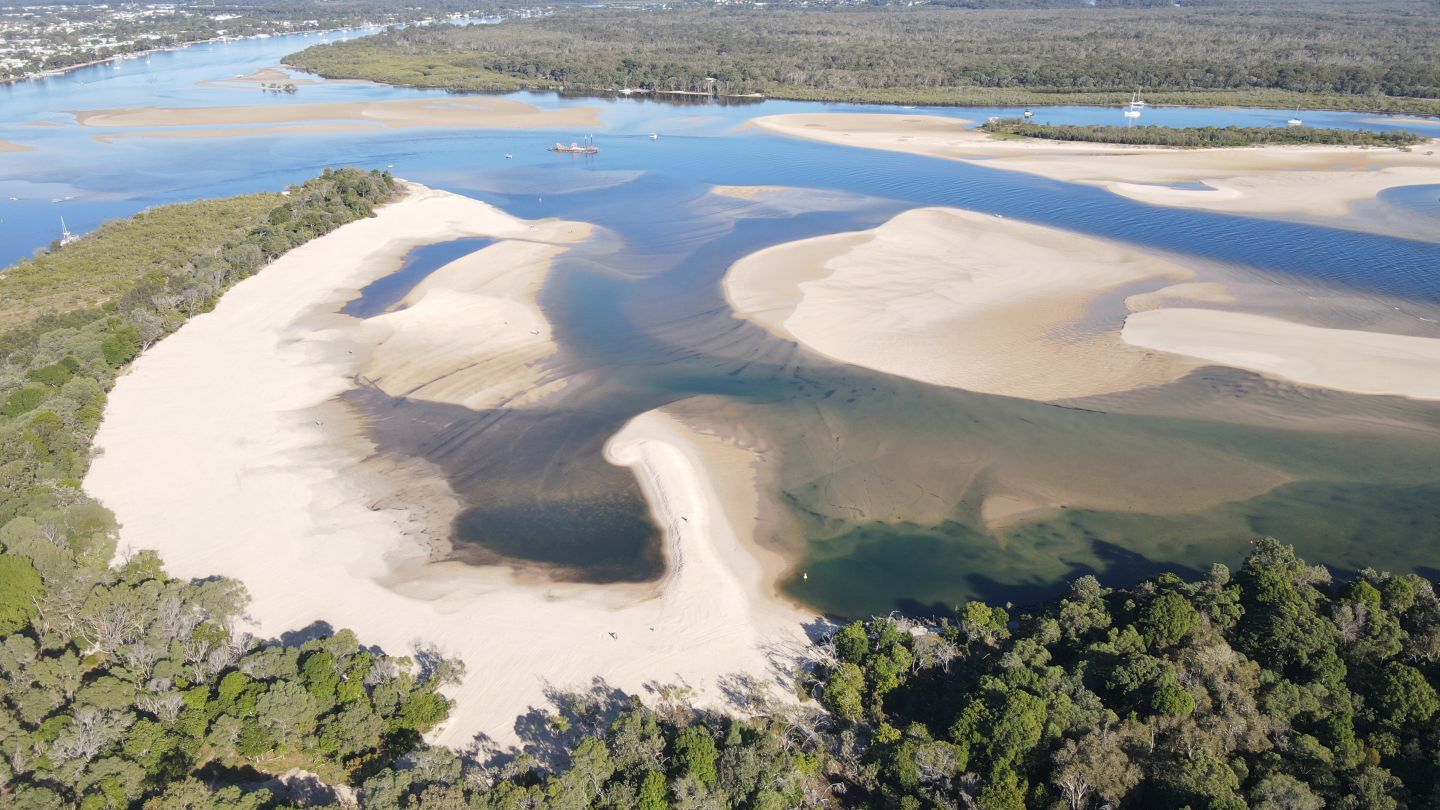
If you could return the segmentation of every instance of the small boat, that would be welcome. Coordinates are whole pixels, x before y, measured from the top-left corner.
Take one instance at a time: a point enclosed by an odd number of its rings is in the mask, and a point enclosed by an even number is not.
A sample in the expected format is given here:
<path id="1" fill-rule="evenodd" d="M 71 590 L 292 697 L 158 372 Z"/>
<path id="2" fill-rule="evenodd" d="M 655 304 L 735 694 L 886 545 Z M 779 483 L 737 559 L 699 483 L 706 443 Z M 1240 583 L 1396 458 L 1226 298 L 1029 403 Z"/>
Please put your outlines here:
<path id="1" fill-rule="evenodd" d="M 1130 108 L 1139 109 L 1146 107 L 1146 102 L 1140 98 L 1138 86 L 1137 89 L 1132 96 L 1132 100 L 1130 103 Z"/>
<path id="2" fill-rule="evenodd" d="M 1023 113 L 1023 117 L 1028 120 L 1033 118 L 1034 114 L 1032 110 L 1026 109 Z"/>
<path id="3" fill-rule="evenodd" d="M 593 144 L 593 137 L 587 138 L 586 142 L 582 144 L 573 142 L 567 146 L 557 142 L 548 151 L 559 153 L 580 154 L 590 155 L 597 154 L 600 150 Z"/>
<path id="4" fill-rule="evenodd" d="M 1287 122 L 1287 126 L 1292 127 L 1299 127 L 1303 125 L 1303 121 L 1298 117 L 1298 110 L 1296 117 L 1289 118 Z"/>
<path id="5" fill-rule="evenodd" d="M 658 138 L 658 133 L 651 133 L 649 136 L 650 140 L 654 141 L 659 139 Z"/>
<path id="6" fill-rule="evenodd" d="M 1141 115 L 1141 111 L 1138 109 L 1128 109 L 1123 112 L 1124 116 L 1128 118 L 1139 118 Z"/>
<path id="7" fill-rule="evenodd" d="M 506 153 L 504 157 L 506 158 L 504 159 L 512 159 L 513 155 L 510 153 Z"/>

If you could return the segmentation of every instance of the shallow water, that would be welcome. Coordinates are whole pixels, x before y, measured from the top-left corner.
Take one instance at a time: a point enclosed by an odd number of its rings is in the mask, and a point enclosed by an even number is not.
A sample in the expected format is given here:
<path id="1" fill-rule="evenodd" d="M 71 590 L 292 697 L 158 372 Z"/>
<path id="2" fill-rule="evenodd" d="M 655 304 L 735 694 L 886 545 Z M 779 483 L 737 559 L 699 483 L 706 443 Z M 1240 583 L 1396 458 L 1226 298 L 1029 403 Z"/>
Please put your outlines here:
<path id="1" fill-rule="evenodd" d="M 483 199 L 526 218 L 559 217 L 596 223 L 610 234 L 561 256 L 540 298 L 561 350 L 547 373 L 568 380 L 563 392 L 536 408 L 482 412 L 390 398 L 367 388 L 350 395 L 383 450 L 434 461 L 468 506 L 455 526 L 456 557 L 474 564 L 531 564 L 564 578 L 604 582 L 654 579 L 662 569 L 657 536 L 632 475 L 602 458 L 603 443 L 637 413 L 674 402 L 697 425 L 765 436 L 773 460 L 763 541 L 798 560 L 785 586 L 803 600 L 841 614 L 935 610 L 969 598 L 1026 601 L 1047 595 L 1081 572 L 1124 582 L 1166 570 L 1199 571 L 1213 561 L 1238 562 L 1253 537 L 1272 533 L 1342 571 L 1370 565 L 1404 570 L 1433 564 L 1440 536 L 1440 406 L 1390 398 L 1350 396 L 1280 385 L 1246 372 L 1209 368 L 1162 388 L 1054 405 L 942 389 L 824 360 L 730 315 L 718 285 L 730 263 L 758 249 L 810 236 L 869 228 L 915 205 L 956 206 L 1137 243 L 1240 285 L 1254 309 L 1305 302 L 1307 320 L 1323 325 L 1362 326 L 1435 336 L 1440 297 L 1440 244 L 1331 227 L 1145 206 L 1098 190 L 963 163 L 797 142 L 735 128 L 754 116 L 787 112 L 878 108 L 784 102 L 702 105 L 516 95 L 540 107 L 595 105 L 605 110 L 597 158 L 547 154 L 545 145 L 589 133 L 420 129 L 215 139 L 95 141 L 102 130 L 72 126 L 65 110 L 137 105 L 198 106 L 427 97 L 443 94 L 347 83 L 307 84 L 293 97 L 198 85 L 271 65 L 313 39 L 288 38 L 203 46 L 0 89 L 0 138 L 33 145 L 35 153 L 0 155 L 0 262 L 17 259 L 56 236 L 61 215 L 76 232 L 159 203 L 280 187 L 333 165 L 389 166 L 405 178 Z M 489 242 L 460 240 L 417 250 L 401 271 L 366 288 L 346 311 L 365 318 L 393 307 L 430 271 Z M 1419 187 L 1392 191 L 1359 213 L 1395 233 L 1440 233 L 1440 189 Z M 1292 111 L 1151 108 L 1144 120 L 1160 124 L 1281 125 Z M 1065 510 L 1009 525 L 989 524 L 981 514 L 986 498 L 1020 491 L 1064 497 Z M 1119 118 L 1118 109 L 1058 107 L 1037 110 L 1038 121 L 1105 123 Z M 711 194 L 714 184 L 791 186 L 812 191 L 752 201 Z M 1359 114 L 1305 112 L 1307 124 L 1415 129 Z M 1013 109 L 920 109 L 971 120 L 1018 113 Z"/>

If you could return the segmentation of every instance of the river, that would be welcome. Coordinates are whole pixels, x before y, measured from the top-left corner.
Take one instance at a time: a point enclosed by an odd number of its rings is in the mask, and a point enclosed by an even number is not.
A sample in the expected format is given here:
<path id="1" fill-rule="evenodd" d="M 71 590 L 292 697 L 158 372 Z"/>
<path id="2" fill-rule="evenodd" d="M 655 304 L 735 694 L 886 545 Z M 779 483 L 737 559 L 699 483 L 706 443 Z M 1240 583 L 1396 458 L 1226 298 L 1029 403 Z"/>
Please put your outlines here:
<path id="1" fill-rule="evenodd" d="M 540 299 L 562 350 L 550 373 L 568 379 L 563 394 L 534 409 L 484 412 L 356 393 L 354 405 L 376 415 L 375 438 L 386 451 L 425 457 L 439 466 L 469 507 L 454 527 L 458 558 L 478 565 L 524 560 L 550 566 L 558 577 L 600 582 L 653 579 L 662 569 L 657 536 L 631 472 L 605 463 L 599 449 L 630 417 L 681 400 L 689 415 L 718 431 L 763 434 L 776 461 L 766 481 L 770 514 L 760 540 L 783 549 L 796 563 L 784 586 L 802 601 L 842 615 L 943 610 L 969 598 L 1024 602 L 1049 596 L 1084 572 L 1121 584 L 1168 570 L 1195 575 L 1212 562 L 1239 563 L 1251 538 L 1273 534 L 1341 572 L 1366 566 L 1430 572 L 1440 538 L 1440 405 L 1285 387 L 1244 371 L 1208 367 L 1158 391 L 1054 405 L 944 389 L 824 360 L 731 315 L 718 285 L 729 264 L 756 250 L 798 238 L 867 228 L 916 205 L 955 206 L 1131 242 L 1243 282 L 1315 299 L 1318 317 L 1345 326 L 1380 310 L 1401 313 L 1424 335 L 1440 309 L 1440 243 L 1310 223 L 1143 206 L 1101 190 L 963 163 L 797 142 L 738 127 L 756 115 L 877 108 L 777 101 L 722 105 L 514 94 L 536 107 L 599 106 L 605 125 L 597 131 L 407 129 L 204 138 L 96 140 L 107 130 L 75 125 L 72 111 L 135 106 L 177 107 L 396 99 L 444 95 L 361 83 L 318 81 L 289 96 L 216 82 L 271 66 L 317 36 L 204 44 L 0 88 L 0 137 L 35 150 L 0 154 L 0 264 L 15 261 L 59 236 L 60 218 L 76 233 L 157 204 L 281 188 L 331 166 L 391 167 L 398 176 L 484 200 L 525 218 L 559 217 L 596 223 L 612 235 L 559 259 Z M 1055 489 L 1084 485 L 1120 492 L 1123 509 L 1071 508 L 997 530 L 979 520 L 976 500 L 994 476 Z M 1436 188 L 1396 189 L 1354 215 L 1416 237 L 1440 232 Z M 484 245 L 474 241 L 419 251 L 401 272 L 351 305 L 357 317 L 381 311 L 431 268 Z M 1293 111 L 1150 108 L 1145 122 L 1166 125 L 1280 125 Z M 1306 111 L 1307 124 L 1440 133 L 1440 124 L 1397 123 L 1373 115 Z M 784 205 L 762 205 L 710 193 L 713 185 L 772 185 L 813 190 Z M 1040 108 L 1038 121 L 1116 124 L 1116 108 Z M 1258 466 L 1280 473 L 1285 483 L 1241 496 L 1230 494 L 1237 476 Z M 603 149 L 596 157 L 554 155 L 545 146 L 593 134 Z M 981 121 L 1016 109 L 919 108 L 921 112 Z M 1216 493 L 1204 508 L 1168 509 L 1153 506 L 1179 493 Z"/>

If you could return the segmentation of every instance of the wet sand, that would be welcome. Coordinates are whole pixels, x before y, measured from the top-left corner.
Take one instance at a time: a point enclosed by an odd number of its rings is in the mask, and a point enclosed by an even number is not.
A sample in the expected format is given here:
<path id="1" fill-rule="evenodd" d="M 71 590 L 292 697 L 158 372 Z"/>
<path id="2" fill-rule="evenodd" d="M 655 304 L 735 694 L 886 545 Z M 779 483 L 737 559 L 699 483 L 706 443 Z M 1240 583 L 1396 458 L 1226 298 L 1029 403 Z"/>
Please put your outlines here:
<path id="1" fill-rule="evenodd" d="M 1099 294 L 1149 280 L 1186 280 L 1193 274 L 1187 268 L 1148 252 L 1058 229 L 956 209 L 929 208 L 907 211 L 874 230 L 814 238 L 759 251 L 734 264 L 724 280 L 725 293 L 735 312 L 832 359 L 926 382 L 986 393 L 1040 400 L 1070 399 L 1164 383 L 1182 376 L 1196 364 L 1178 356 L 1138 350 L 1118 339 L 1123 315 L 1096 324 L 1086 311 Z"/>
<path id="2" fill-rule="evenodd" d="M 178 577 L 224 575 L 243 581 L 253 599 L 248 611 L 262 636 L 322 623 L 351 629 L 395 655 L 426 644 L 467 663 L 453 719 L 431 736 L 441 744 L 517 743 L 516 717 L 533 707 L 547 710 L 550 690 L 589 689 L 594 678 L 644 696 L 647 684 L 682 682 L 697 690 L 697 703 L 720 706 L 723 679 L 741 673 L 772 683 L 811 616 L 777 597 L 771 583 L 782 563 L 749 545 L 756 514 L 755 454 L 656 411 L 635 418 L 607 447 L 611 461 L 634 468 L 665 537 L 667 573 L 658 584 L 607 586 L 555 583 L 503 567 L 431 562 L 448 539 L 434 530 L 459 509 L 446 483 L 421 460 L 378 455 L 352 411 L 334 398 L 362 384 L 366 368 L 398 386 L 405 362 L 462 364 L 475 357 L 426 358 L 440 331 L 479 328 L 482 317 L 535 318 L 533 295 L 555 249 L 584 233 L 572 224 L 521 221 L 478 201 L 413 186 L 404 200 L 289 252 L 138 359 L 112 392 L 96 442 L 99 453 L 85 483 L 88 490 L 115 511 L 122 525 L 119 545 L 155 548 Z M 486 261 L 458 261 L 438 271 L 406 299 L 413 309 L 446 308 L 452 319 L 403 317 L 404 309 L 363 322 L 337 312 L 363 286 L 396 270 L 410 248 L 423 244 L 482 234 L 498 239 Z M 480 333 L 504 354 L 521 345 L 527 356 L 550 349 L 548 335 Z M 528 364 L 506 361 L 494 376 L 531 380 Z M 433 382 L 420 393 L 448 399 L 464 397 Z"/>
<path id="3" fill-rule="evenodd" d="M 463 98 L 431 98 L 360 102 L 294 103 L 247 106 L 166 108 L 142 107 L 72 111 L 78 123 L 86 126 L 108 128 L 235 126 L 361 122 L 396 128 L 427 127 L 470 128 L 579 128 L 599 126 L 598 109 L 577 107 L 555 110 L 541 110 L 531 105 L 508 99 L 467 97 Z"/>
<path id="4" fill-rule="evenodd" d="M 1408 150 L 1334 146 L 1274 146 L 1216 149 L 1171 149 L 1012 138 L 998 139 L 968 127 L 970 122 L 941 116 L 818 113 L 770 116 L 753 119 L 751 125 L 773 133 L 842 145 L 895 151 L 974 162 L 987 167 L 1029 173 L 1056 180 L 1094 185 L 1144 203 L 1240 214 L 1294 214 L 1318 217 L 1343 217 L 1355 202 L 1372 199 L 1386 189 L 1408 185 L 1440 183 L 1440 150 L 1434 141 Z M 1178 183 L 1203 183 L 1204 189 L 1166 187 Z"/>

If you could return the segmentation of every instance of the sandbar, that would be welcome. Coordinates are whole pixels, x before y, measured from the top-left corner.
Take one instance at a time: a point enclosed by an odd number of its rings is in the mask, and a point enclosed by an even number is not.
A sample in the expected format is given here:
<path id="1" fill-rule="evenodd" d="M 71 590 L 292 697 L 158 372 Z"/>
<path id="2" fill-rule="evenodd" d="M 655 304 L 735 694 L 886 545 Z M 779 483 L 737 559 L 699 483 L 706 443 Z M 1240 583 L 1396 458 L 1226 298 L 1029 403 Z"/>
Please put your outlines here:
<path id="1" fill-rule="evenodd" d="M 8 141 L 0 140 L 0 153 L 17 153 L 34 151 L 33 147 Z"/>
<path id="2" fill-rule="evenodd" d="M 1161 384 L 1182 376 L 1196 364 L 1181 357 L 1140 350 L 1119 340 L 1123 314 L 1096 321 L 1086 311 L 1099 294 L 1149 280 L 1186 280 L 1193 272 L 1168 259 L 1129 246 L 1058 229 L 956 209 L 928 208 L 904 212 L 874 230 L 818 237 L 773 247 L 746 257 L 731 267 L 722 284 L 735 313 L 833 359 L 934 384 L 987 393 L 1041 400 L 1068 399 Z"/>
<path id="3" fill-rule="evenodd" d="M 1190 308 L 1163 308 L 1129 315 L 1121 335 L 1128 344 L 1188 356 L 1213 363 L 1251 370 L 1302 384 L 1362 394 L 1391 395 L 1430 400 L 1440 399 L 1440 337 L 1431 338 L 1356 330 L 1318 327 L 1258 314 Z"/>
<path id="4" fill-rule="evenodd" d="M 1214 149 L 1177 149 L 992 137 L 969 127 L 969 121 L 941 116 L 856 113 L 814 113 L 759 117 L 749 124 L 769 132 L 835 144 L 910 153 L 972 162 L 991 168 L 1024 172 L 1060 181 L 1094 185 L 1143 203 L 1240 214 L 1295 214 L 1322 217 L 1343 217 L 1355 202 L 1371 199 L 1390 187 L 1440 183 L 1440 150 L 1433 141 L 1409 150 L 1336 146 L 1272 146 Z M 1203 184 L 1204 188 L 1175 188 L 1178 183 Z"/>
<path id="5" fill-rule="evenodd" d="M 236 76 L 227 79 L 197 82 L 197 86 L 201 87 L 224 88 L 239 85 L 293 85 L 297 87 L 318 84 L 314 79 L 297 78 L 282 68 L 271 67 L 257 70 L 249 74 Z"/>
<path id="6" fill-rule="evenodd" d="M 92 140 L 103 143 L 108 143 L 135 138 L 154 139 L 230 138 L 258 136 L 280 136 L 343 132 L 374 131 L 384 129 L 382 124 L 327 124 L 280 126 L 260 126 L 241 128 L 186 130 L 144 130 L 92 135 Z"/>
<path id="7" fill-rule="evenodd" d="M 247 613 L 264 637 L 321 622 L 354 629 L 364 641 L 400 655 L 422 644 L 463 660 L 468 668 L 452 718 L 431 736 L 438 743 L 462 747 L 481 741 L 503 746 L 517 742 L 516 717 L 533 707 L 548 710 L 547 690 L 588 689 L 594 679 L 644 696 L 646 684 L 685 682 L 703 705 L 722 705 L 721 680 L 738 672 L 765 679 L 786 666 L 784 650 L 804 642 L 800 624 L 814 617 L 777 597 L 772 584 L 779 562 L 748 544 L 758 509 L 753 452 L 693 428 L 665 412 L 642 413 L 608 443 L 607 458 L 634 469 L 665 537 L 667 572 L 658 584 L 602 586 L 535 581 L 507 568 L 433 562 L 425 510 L 445 514 L 448 484 L 405 459 L 381 458 L 337 396 L 361 384 L 366 363 L 385 366 L 386 341 L 406 340 L 419 351 L 424 325 L 391 312 L 366 322 L 337 312 L 364 285 L 395 270 L 413 246 L 480 234 L 518 242 L 499 258 L 518 279 L 484 278 L 484 263 L 450 264 L 413 292 L 405 307 L 444 309 L 469 327 L 478 320 L 468 309 L 490 307 L 503 320 L 533 304 L 533 289 L 573 225 L 518 220 L 482 202 L 413 186 L 404 200 L 295 249 L 225 294 L 213 311 L 200 315 L 139 358 L 110 395 L 86 489 L 114 510 L 121 524 L 120 547 L 156 548 L 172 574 L 186 578 L 222 574 L 243 581 L 253 598 Z M 433 503 L 398 503 L 370 488 L 376 476 L 410 478 L 390 490 L 430 491 Z M 504 335 L 483 334 L 505 352 Z M 435 394 L 463 400 L 462 391 Z"/>
<path id="8" fill-rule="evenodd" d="M 212 107 L 139 107 L 72 111 L 78 123 L 86 126 L 110 128 L 230 126 L 327 122 L 364 122 L 395 128 L 428 127 L 479 128 L 510 128 L 591 127 L 599 125 L 598 110 L 592 107 L 573 107 L 546 111 L 512 99 L 467 97 L 463 98 L 428 98 L 353 102 L 297 103 Z"/>

